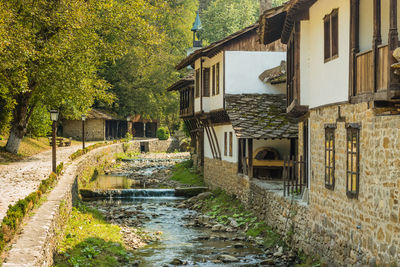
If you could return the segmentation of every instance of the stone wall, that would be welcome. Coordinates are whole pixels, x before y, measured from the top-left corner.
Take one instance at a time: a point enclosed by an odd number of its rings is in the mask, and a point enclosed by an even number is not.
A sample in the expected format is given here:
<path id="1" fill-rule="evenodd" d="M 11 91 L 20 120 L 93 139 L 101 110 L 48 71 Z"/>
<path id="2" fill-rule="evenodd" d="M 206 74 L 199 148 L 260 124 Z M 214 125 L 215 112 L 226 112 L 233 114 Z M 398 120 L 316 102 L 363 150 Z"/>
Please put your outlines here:
<path id="1" fill-rule="evenodd" d="M 237 168 L 237 163 L 233 163 L 221 160 L 216 159 L 212 159 L 205 157 L 204 162 L 204 180 L 207 185 L 212 189 L 220 188 L 230 194 L 234 195 L 240 199 L 244 203 L 248 202 L 249 191 L 250 187 L 249 178 L 244 175 L 237 174 L 238 166 Z"/>
<path id="2" fill-rule="evenodd" d="M 400 242 L 400 227 L 399 223 L 400 209 L 399 205 L 400 173 L 400 116 L 378 116 L 370 103 L 340 105 L 340 114 L 344 119 L 337 121 L 338 115 L 338 106 L 321 108 L 310 112 L 310 128 L 311 170 L 310 209 L 313 220 L 313 226 L 329 237 L 331 244 L 326 247 L 329 257 L 348 264 L 383 264 L 400 262 L 400 255 L 398 249 Z M 346 123 L 361 123 L 360 138 L 360 184 L 359 195 L 357 199 L 348 198 L 346 194 Z M 336 123 L 335 138 L 335 190 L 325 189 L 324 178 L 324 147 L 325 135 L 324 127 L 325 123 Z"/>
<path id="3" fill-rule="evenodd" d="M 85 122 L 85 141 L 101 141 L 105 140 L 105 120 L 101 119 L 87 119 Z M 82 140 L 82 121 L 76 120 L 65 120 L 62 122 L 63 130 L 63 137 L 70 138 L 70 137 L 76 140 Z"/>
<path id="4" fill-rule="evenodd" d="M 72 202 L 77 199 L 77 178 L 84 170 L 88 165 L 93 166 L 101 164 L 105 161 L 109 161 L 114 158 L 114 154 L 123 152 L 123 144 L 114 144 L 109 146 L 99 148 L 94 150 L 70 163 L 65 164 L 64 172 L 56 186 L 47 197 L 47 201 L 41 205 L 29 219 L 24 228 L 22 233 L 18 238 L 8 253 L 7 257 L 3 263 L 3 267 L 26 266 L 53 266 L 53 255 L 59 241 L 57 234 L 61 231 L 65 224 L 72 209 Z"/>

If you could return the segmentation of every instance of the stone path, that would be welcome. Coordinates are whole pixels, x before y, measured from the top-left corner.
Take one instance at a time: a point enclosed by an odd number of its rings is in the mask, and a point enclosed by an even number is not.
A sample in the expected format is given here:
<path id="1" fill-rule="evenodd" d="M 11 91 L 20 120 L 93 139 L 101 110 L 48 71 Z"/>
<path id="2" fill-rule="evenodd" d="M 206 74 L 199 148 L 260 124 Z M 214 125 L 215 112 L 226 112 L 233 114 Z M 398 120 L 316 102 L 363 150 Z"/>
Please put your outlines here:
<path id="1" fill-rule="evenodd" d="M 41 181 L 42 180 L 47 178 L 51 172 L 51 160 L 52 152 L 50 150 L 37 154 L 22 161 L 13 163 L 6 165 L 0 165 L 0 222 L 1 222 L 7 211 L 9 205 L 12 204 L 25 197 L 37 189 Z M 67 162 L 69 155 L 81 148 L 81 145 L 76 145 L 74 146 L 57 148 L 57 165 L 61 162 Z"/>

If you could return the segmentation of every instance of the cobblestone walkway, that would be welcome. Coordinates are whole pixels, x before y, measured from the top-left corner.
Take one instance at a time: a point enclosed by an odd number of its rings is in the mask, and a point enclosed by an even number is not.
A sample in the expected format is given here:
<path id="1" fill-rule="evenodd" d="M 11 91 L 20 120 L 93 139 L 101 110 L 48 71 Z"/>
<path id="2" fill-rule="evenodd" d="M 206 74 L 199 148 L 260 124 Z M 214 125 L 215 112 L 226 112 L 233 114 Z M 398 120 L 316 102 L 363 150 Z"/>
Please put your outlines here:
<path id="1" fill-rule="evenodd" d="M 1 222 L 6 213 L 9 205 L 12 204 L 25 197 L 38 188 L 40 182 L 48 177 L 51 171 L 51 158 L 52 152 L 49 150 L 33 156 L 22 161 L 13 163 L 6 165 L 0 165 L 0 222 Z M 57 148 L 57 165 L 61 162 L 67 162 L 70 154 L 81 148 L 81 144 L 69 147 L 63 147 Z"/>

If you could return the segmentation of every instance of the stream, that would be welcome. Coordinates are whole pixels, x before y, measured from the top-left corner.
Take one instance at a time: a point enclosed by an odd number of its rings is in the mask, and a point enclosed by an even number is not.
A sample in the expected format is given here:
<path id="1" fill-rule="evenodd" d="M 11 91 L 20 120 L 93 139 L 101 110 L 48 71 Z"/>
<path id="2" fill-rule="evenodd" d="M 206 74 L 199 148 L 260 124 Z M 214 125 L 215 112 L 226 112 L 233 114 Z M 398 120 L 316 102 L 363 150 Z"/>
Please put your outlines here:
<path id="1" fill-rule="evenodd" d="M 146 189 L 140 186 L 136 186 L 132 174 L 125 168 L 126 173 L 124 177 L 119 168 L 118 175 L 104 175 L 97 178 L 97 187 L 101 189 L 122 189 L 127 192 L 124 198 L 92 201 L 88 204 L 100 210 L 106 217 L 111 222 L 141 229 L 159 236 L 159 240 L 150 243 L 143 247 L 137 249 L 133 252 L 135 260 L 130 266 L 235 266 L 258 266 L 262 265 L 281 266 L 292 266 L 285 261 L 279 262 L 271 261 L 272 252 L 267 251 L 255 242 L 236 232 L 218 232 L 206 227 L 194 226 L 190 219 L 196 215 L 196 211 L 184 208 L 179 205 L 185 198 L 174 197 L 174 189 Z M 142 164 L 139 169 L 137 165 L 138 161 L 133 161 L 128 163 L 136 174 L 144 175 L 151 179 L 156 178 L 168 169 L 168 166 L 156 168 L 150 165 L 151 171 L 148 166 Z M 137 171 L 142 167 L 142 172 Z"/>

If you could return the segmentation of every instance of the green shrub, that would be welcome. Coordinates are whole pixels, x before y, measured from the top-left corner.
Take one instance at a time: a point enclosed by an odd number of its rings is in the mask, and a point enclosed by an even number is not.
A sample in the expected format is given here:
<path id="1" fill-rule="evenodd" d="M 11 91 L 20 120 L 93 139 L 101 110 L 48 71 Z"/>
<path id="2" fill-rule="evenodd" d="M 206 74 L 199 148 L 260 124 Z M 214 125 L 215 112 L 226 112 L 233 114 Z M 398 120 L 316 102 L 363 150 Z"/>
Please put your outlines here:
<path id="1" fill-rule="evenodd" d="M 62 161 L 56 168 L 56 174 L 59 175 L 61 174 L 64 166 L 64 164 Z"/>
<path id="2" fill-rule="evenodd" d="M 161 127 L 157 129 L 156 135 L 159 140 L 168 140 L 170 136 L 169 130 L 168 129 L 164 127 Z"/>

